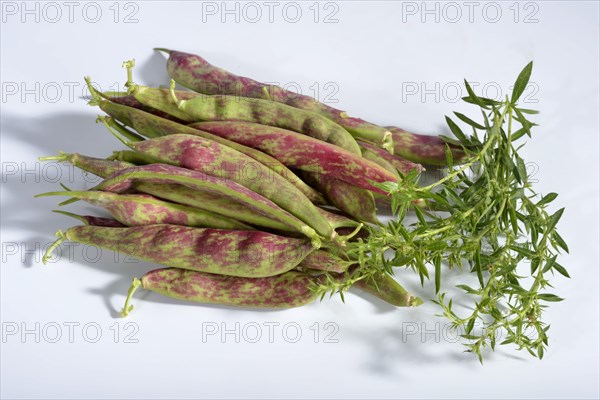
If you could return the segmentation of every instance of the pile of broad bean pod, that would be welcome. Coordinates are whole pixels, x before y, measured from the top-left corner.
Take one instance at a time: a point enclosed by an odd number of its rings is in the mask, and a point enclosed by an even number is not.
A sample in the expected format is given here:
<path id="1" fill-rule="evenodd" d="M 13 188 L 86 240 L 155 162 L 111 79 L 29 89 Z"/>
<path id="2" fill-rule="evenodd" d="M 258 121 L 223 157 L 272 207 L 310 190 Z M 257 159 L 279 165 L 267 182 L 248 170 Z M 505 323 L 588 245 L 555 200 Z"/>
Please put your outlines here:
<path id="1" fill-rule="evenodd" d="M 132 294 L 139 286 L 166 296 L 191 301 L 249 307 L 285 308 L 307 304 L 327 291 L 343 293 L 353 285 L 397 306 L 416 306 L 423 302 L 405 290 L 392 276 L 391 266 L 411 266 L 422 278 L 429 278 L 425 264 L 434 264 L 436 287 L 439 291 L 442 258 L 452 266 L 466 257 L 483 286 L 480 293 L 469 287 L 466 291 L 483 297 L 495 292 L 485 291 L 484 272 L 495 285 L 512 297 L 517 292 L 513 268 L 497 279 L 490 260 L 485 272 L 480 264 L 497 253 L 508 263 L 521 261 L 525 256 L 506 257 L 515 247 L 484 254 L 481 246 L 503 246 L 494 239 L 511 232 L 542 231 L 555 248 L 567 245 L 553 229 L 560 216 L 548 216 L 542 207 L 554 198 L 530 205 L 521 193 L 528 188 L 520 158 L 510 143 L 534 125 L 519 116 L 533 111 L 516 108 L 519 93 L 504 103 L 474 96 L 467 83 L 468 101 L 491 112 L 484 126 L 457 112 L 462 121 L 487 134 L 483 143 L 475 133 L 469 140 L 451 119 L 447 123 L 457 139 L 412 134 L 396 127 L 383 127 L 358 119 L 309 97 L 234 74 L 214 66 L 196 55 L 160 49 L 168 54 L 167 70 L 172 79 L 169 89 L 141 86 L 133 82 L 134 61 L 124 62 L 127 72 L 126 92 L 98 92 L 87 77 L 91 102 L 107 114 L 98 118 L 129 149 L 117 151 L 105 159 L 65 153 L 42 159 L 66 161 L 105 180 L 88 191 L 63 191 L 40 194 L 71 197 L 64 204 L 79 200 L 107 209 L 113 219 L 63 213 L 77 218 L 84 224 L 56 233 L 60 237 L 44 256 L 44 262 L 62 241 L 68 240 L 112 250 L 166 266 L 134 279 L 121 315 L 129 314 Z M 423 166 L 454 167 L 462 162 L 471 168 L 480 163 L 499 174 L 495 177 L 484 171 L 482 181 L 471 181 L 460 167 L 436 184 L 443 190 L 415 186 Z M 480 308 L 496 306 L 498 299 L 482 301 L 472 319 L 459 320 L 441 296 L 438 301 L 447 316 L 472 329 L 476 319 L 488 314 L 501 320 L 497 311 Z M 501 129 L 507 114 L 502 105 L 525 127 L 512 135 Z M 397 221 L 386 226 L 378 220 L 377 207 L 390 207 Z M 414 212 L 421 225 L 410 231 L 401 224 L 407 212 Z M 552 227 L 534 228 L 528 214 L 551 220 Z M 530 77 L 530 64 L 514 86 L 517 93 Z M 555 259 L 547 268 L 568 275 Z M 537 313 L 535 304 L 523 293 L 523 303 Z M 451 212 L 448 218 L 436 217 L 431 211 Z M 467 238 L 481 228 L 482 232 L 471 244 Z M 390 249 L 396 251 L 389 261 L 383 254 Z M 192 91 L 175 89 L 176 83 Z M 512 203 L 518 196 L 521 209 Z M 493 346 L 495 338 L 485 337 Z"/>
<path id="2" fill-rule="evenodd" d="M 98 119 L 131 150 L 117 151 L 105 160 L 77 154 L 63 154 L 42 159 L 67 161 L 75 166 L 105 179 L 89 191 L 66 191 L 46 193 L 40 196 L 58 195 L 80 200 L 105 208 L 115 219 L 62 213 L 79 218 L 85 225 L 58 232 L 59 239 L 46 255 L 45 261 L 62 241 L 69 240 L 121 252 L 169 267 L 147 273 L 133 284 L 172 297 L 198 302 L 257 307 L 293 307 L 311 302 L 318 295 L 310 286 L 326 279 L 343 279 L 358 261 L 345 251 L 347 242 L 364 234 L 363 224 L 378 224 L 375 198 L 385 199 L 386 192 L 373 184 L 400 180 L 400 173 L 424 169 L 418 162 L 440 165 L 445 163 L 445 144 L 441 139 L 411 134 L 397 128 L 384 128 L 347 115 L 312 98 L 236 75 L 214 66 L 199 56 L 181 52 L 158 49 L 169 53 L 167 69 L 172 79 L 170 89 L 147 87 L 135 84 L 132 79 L 134 60 L 123 63 L 128 70 L 127 93 L 99 93 L 86 78 L 92 97 L 91 103 L 108 114 Z M 378 274 L 376 280 L 359 280 L 356 285 L 399 307 L 421 304 L 388 275 Z M 192 90 L 184 91 L 175 90 L 175 82 Z M 133 307 L 127 304 L 121 313 L 125 316 Z"/>

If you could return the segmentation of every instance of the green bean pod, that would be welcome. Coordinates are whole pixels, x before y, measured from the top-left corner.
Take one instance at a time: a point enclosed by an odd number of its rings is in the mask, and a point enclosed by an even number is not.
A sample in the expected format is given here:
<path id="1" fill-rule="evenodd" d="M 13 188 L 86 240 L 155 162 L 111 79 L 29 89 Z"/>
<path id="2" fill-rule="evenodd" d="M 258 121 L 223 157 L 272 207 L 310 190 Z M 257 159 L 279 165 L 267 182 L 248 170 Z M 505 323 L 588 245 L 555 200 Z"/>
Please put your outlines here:
<path id="1" fill-rule="evenodd" d="M 94 216 L 88 215 L 80 215 L 68 212 L 61 210 L 53 210 L 53 212 L 68 216 L 72 218 L 76 219 L 86 225 L 98 226 L 111 227 L 125 227 L 127 226 L 118 221 L 114 219 Z"/>
<path id="2" fill-rule="evenodd" d="M 423 304 L 423 302 L 419 297 L 415 297 L 403 287 L 391 276 L 387 274 L 374 274 L 372 279 L 364 279 L 357 282 L 353 285 L 373 295 L 390 304 L 400 307 L 411 307 Z"/>
<path id="3" fill-rule="evenodd" d="M 387 171 L 395 176 L 395 182 L 401 181 L 401 177 L 395 167 L 386 160 L 378 155 L 378 154 L 370 149 L 366 148 L 362 143 L 361 148 L 362 154 L 365 159 L 370 161 L 374 163 L 387 170 Z M 386 151 L 382 149 L 382 151 Z"/>
<path id="4" fill-rule="evenodd" d="M 104 178 L 118 172 L 134 166 L 132 163 L 118 160 L 113 160 L 101 159 L 87 156 L 76 153 L 70 153 L 60 152 L 58 156 L 40 157 L 39 161 L 52 161 L 67 162 L 85 171 Z"/>
<path id="5" fill-rule="evenodd" d="M 145 155 L 163 160 L 168 163 L 200 172 L 209 175 L 235 182 L 270 200 L 299 219 L 312 228 L 320 235 L 330 240 L 334 239 L 336 235 L 331 225 L 318 211 L 317 207 L 296 188 L 282 177 L 255 160 L 233 149 L 200 137 L 182 134 L 166 136 L 129 144 L 131 148 Z"/>
<path id="6" fill-rule="evenodd" d="M 353 262 L 345 260 L 325 250 L 318 250 L 309 254 L 298 266 L 298 270 L 321 271 L 343 273 L 353 264 Z"/>
<path id="7" fill-rule="evenodd" d="M 296 232 L 296 229 L 291 229 L 289 225 L 259 213 L 249 206 L 243 203 L 226 196 L 208 191 L 200 190 L 181 184 L 155 183 L 146 180 L 133 182 L 132 187 L 136 192 L 145 193 L 164 200 L 185 205 L 214 213 L 239 222 L 261 228 L 284 232 Z M 116 190 L 112 187 L 108 186 L 102 190 Z"/>
<path id="8" fill-rule="evenodd" d="M 276 158 L 288 167 L 311 172 L 319 172 L 347 182 L 359 187 L 383 194 L 387 194 L 372 183 L 397 182 L 399 178 L 395 169 L 391 172 L 364 158 L 348 152 L 339 147 L 289 130 L 247 122 L 233 121 L 210 121 L 189 125 L 191 126 L 240 143 L 265 152 Z"/>
<path id="9" fill-rule="evenodd" d="M 441 138 L 437 136 L 422 135 L 411 133 L 403 129 L 396 127 L 390 126 L 386 128 L 392 132 L 394 143 L 394 154 L 413 162 L 442 167 L 447 166 L 446 155 L 446 142 Z M 462 149 L 453 145 L 448 145 L 451 150 L 455 164 L 459 164 L 465 155 Z"/>
<path id="10" fill-rule="evenodd" d="M 361 145 L 361 149 L 363 153 L 368 152 L 373 159 L 378 159 L 380 163 L 385 163 L 390 166 L 396 171 L 398 171 L 404 175 L 405 175 L 414 170 L 422 172 L 426 169 L 421 164 L 409 161 L 397 155 L 392 154 L 382 149 L 367 143 L 362 142 Z"/>
<path id="11" fill-rule="evenodd" d="M 212 212 L 197 208 L 160 200 L 148 195 L 136 194 L 119 194 L 103 191 L 69 191 L 44 193 L 35 197 L 48 196 L 68 196 L 83 200 L 93 205 L 105 208 L 115 219 L 126 226 L 138 226 L 158 224 L 169 224 L 186 226 L 237 230 L 254 229 L 248 225 Z"/>
<path id="12" fill-rule="evenodd" d="M 130 100 L 119 103 L 107 100 L 89 84 L 89 89 L 94 97 L 90 104 L 97 105 L 111 117 L 134 129 L 141 135 L 147 138 L 152 138 L 174 134 L 189 134 L 202 137 L 229 147 L 247 155 L 271 169 L 282 176 L 296 187 L 315 204 L 325 204 L 326 202 L 321 195 L 305 183 L 289 169 L 276 159 L 262 152 L 243 145 L 200 130 L 191 128 L 171 120 L 163 118 L 166 114 L 152 108 L 144 106 L 130 95 L 117 98 Z M 136 106 L 141 108 L 133 108 Z"/>
<path id="13" fill-rule="evenodd" d="M 129 255 L 139 259 L 172 267 L 224 275 L 255 278 L 278 275 L 294 268 L 314 249 L 309 240 L 301 238 L 290 238 L 259 231 L 245 230 L 227 230 L 207 228 L 197 228 L 174 225 L 159 224 L 120 228 L 83 225 L 70 228 L 63 233 L 59 233 L 58 243 L 66 240 L 95 246 Z"/>
<path id="14" fill-rule="evenodd" d="M 155 49 L 168 53 L 167 70 L 172 79 L 181 85 L 203 94 L 212 95 L 229 95 L 270 100 L 286 104 L 293 107 L 318 113 L 334 121 L 352 134 L 355 138 L 371 142 L 391 152 L 393 144 L 391 132 L 387 129 L 357 118 L 350 117 L 344 112 L 329 106 L 311 97 L 290 91 L 278 86 L 265 84 L 246 77 L 239 76 L 223 69 L 212 65 L 200 56 L 166 49 Z"/>
<path id="15" fill-rule="evenodd" d="M 356 228 L 362 225 L 360 222 L 356 221 L 345 216 L 331 211 L 320 208 L 317 208 L 318 212 L 329 222 L 333 229 L 346 228 Z"/>
<path id="16" fill-rule="evenodd" d="M 307 182 L 317 188 L 320 192 L 324 193 L 327 199 L 336 207 L 340 210 L 358 221 L 378 224 L 379 220 L 377 219 L 375 201 L 373 193 L 367 190 L 352 185 L 344 181 L 336 179 L 326 175 L 305 172 L 301 175 Z"/>
<path id="17" fill-rule="evenodd" d="M 236 96 L 210 96 L 194 94 L 193 98 L 189 93 L 175 92 L 175 81 L 171 81 L 170 91 L 137 85 L 131 81 L 131 71 L 134 65 L 132 61 L 123 63 L 128 69 L 128 93 L 133 94 L 136 100 L 145 105 L 169 114 L 179 119 L 190 123 L 195 122 L 217 120 L 230 120 L 254 122 L 264 125 L 271 125 L 296 131 L 339 146 L 355 154 L 360 155 L 360 150 L 355 140 L 349 132 L 329 119 L 314 112 L 295 108 L 281 103 L 273 102 L 269 100 L 243 98 Z"/>
<path id="18" fill-rule="evenodd" d="M 305 134 L 315 138 L 338 146 L 356 155 L 360 155 L 360 150 L 354 138 L 343 128 L 332 121 L 314 112 L 298 109 L 287 105 L 266 100 L 241 98 L 233 96 L 201 96 L 187 100 L 177 98 L 173 91 L 173 99 L 179 108 L 190 116 L 190 122 L 213 121 L 241 121 L 250 122 L 282 128 Z"/>
<path id="19" fill-rule="evenodd" d="M 145 193 L 164 200 L 193 207 L 211 212 L 227 217 L 232 220 L 244 222 L 248 224 L 280 231 L 295 231 L 289 225 L 258 213 L 253 209 L 231 198 L 218 193 L 212 193 L 205 190 L 198 190 L 181 184 L 155 183 L 144 180 L 140 181 L 131 179 L 132 186 L 128 189 L 140 193 Z M 83 170 L 105 178 L 137 165 L 128 162 L 94 158 L 76 154 L 60 153 L 62 155 L 42 158 L 46 160 L 53 160 L 66 161 Z M 102 183 L 102 191 L 122 190 L 118 187 L 111 186 L 114 181 L 108 180 Z M 60 204 L 62 205 L 72 202 L 72 199 Z"/>
<path id="20" fill-rule="evenodd" d="M 232 181 L 211 176 L 200 172 L 163 164 L 152 164 L 143 166 L 132 167 L 113 175 L 93 189 L 120 193 L 136 188 L 136 184 L 142 183 L 161 184 L 172 184 L 185 186 L 192 190 L 191 196 L 194 192 L 207 193 L 229 199 L 232 204 L 241 203 L 253 212 L 235 217 L 233 218 L 246 223 L 269 227 L 275 221 L 286 226 L 290 230 L 301 233 L 312 239 L 316 245 L 321 242 L 315 230 L 291 214 L 264 197 Z"/>
<path id="21" fill-rule="evenodd" d="M 263 308 L 291 308 L 305 305 L 315 300 L 317 295 L 309 289 L 314 284 L 322 281 L 323 277 L 295 271 L 290 271 L 276 276 L 261 278 L 247 278 L 209 274 L 205 273 L 174 268 L 165 268 L 148 272 L 140 279 L 135 278 L 129 292 L 121 316 L 125 317 L 134 307 L 129 304 L 133 294 L 138 287 L 169 297 L 181 300 L 209 304 L 216 304 L 240 307 Z"/>

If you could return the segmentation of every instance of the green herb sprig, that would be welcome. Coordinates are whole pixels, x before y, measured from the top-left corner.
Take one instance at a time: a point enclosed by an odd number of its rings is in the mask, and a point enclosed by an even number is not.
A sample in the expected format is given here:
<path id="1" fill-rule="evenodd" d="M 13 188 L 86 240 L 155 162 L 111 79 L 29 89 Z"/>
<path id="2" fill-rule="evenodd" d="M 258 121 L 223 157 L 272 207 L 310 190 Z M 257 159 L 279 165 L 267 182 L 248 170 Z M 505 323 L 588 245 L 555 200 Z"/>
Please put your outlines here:
<path id="1" fill-rule="evenodd" d="M 468 96 L 462 100 L 479 107 L 483 121 L 477 122 L 458 112 L 455 116 L 471 129 L 469 137 L 449 116 L 446 121 L 455 138 L 443 138 L 452 146 L 462 148 L 461 166 L 455 166 L 449 145 L 446 154 L 449 171 L 445 177 L 426 187 L 419 186 L 418 172 L 409 173 L 400 183 L 386 183 L 378 186 L 390 193 L 395 218 L 383 227 L 370 227 L 370 237 L 349 245 L 349 253 L 358 260 L 359 266 L 351 272 L 343 283 L 333 279 L 313 289 L 323 294 L 342 293 L 359 280 L 372 278 L 375 274 L 383 272 L 392 275 L 394 266 L 409 268 L 419 274 L 422 285 L 432 269 L 437 297 L 434 301 L 454 328 L 461 332 L 468 351 L 475 353 L 482 361 L 482 350 L 488 346 L 493 350 L 497 344 L 513 344 L 542 359 L 548 342 L 548 325 L 541 320 L 547 303 L 561 301 L 560 297 L 546 291 L 551 285 L 548 276 L 555 273 L 569 277 L 568 271 L 556 260 L 561 251 L 569 252 L 567 245 L 556 229 L 564 209 L 548 214 L 547 207 L 558 196 L 554 192 L 542 197 L 535 192 L 528 176 L 525 162 L 518 152 L 522 146 L 516 143 L 526 135 L 531 138 L 531 129 L 537 125 L 527 119 L 538 112 L 519 107 L 518 101 L 528 83 L 532 70 L 530 62 L 518 76 L 511 96 L 502 101 L 476 96 L 465 79 Z M 451 299 L 442 290 L 443 265 L 449 268 L 462 268 L 477 276 L 479 286 L 457 285 L 474 299 L 472 311 L 466 315 L 458 315 Z M 408 211 L 413 209 L 418 221 L 408 226 L 404 221 Z M 425 202 L 426 207 L 414 206 Z"/>

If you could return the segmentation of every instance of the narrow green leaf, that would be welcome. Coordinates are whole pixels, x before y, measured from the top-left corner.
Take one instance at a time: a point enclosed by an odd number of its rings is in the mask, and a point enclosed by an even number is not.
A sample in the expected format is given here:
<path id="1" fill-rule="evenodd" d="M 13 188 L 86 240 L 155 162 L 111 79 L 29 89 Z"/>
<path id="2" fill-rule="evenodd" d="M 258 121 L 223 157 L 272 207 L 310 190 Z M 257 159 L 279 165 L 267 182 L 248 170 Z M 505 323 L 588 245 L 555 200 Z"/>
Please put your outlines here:
<path id="1" fill-rule="evenodd" d="M 522 108 L 518 108 L 519 111 L 524 114 L 539 114 L 539 112 L 538 110 L 526 109 Z"/>
<path id="2" fill-rule="evenodd" d="M 439 138 L 443 139 L 443 141 L 449 144 L 451 144 L 459 147 L 463 145 L 460 141 L 450 137 L 443 135 L 439 135 Z"/>
<path id="3" fill-rule="evenodd" d="M 466 332 L 468 336 L 472 331 L 475 323 L 475 318 L 471 318 L 468 322 L 466 328 Z"/>
<path id="4" fill-rule="evenodd" d="M 525 163 L 523 159 L 517 155 L 516 156 L 516 162 L 517 170 L 522 182 L 526 183 L 527 181 L 527 169 Z"/>
<path id="5" fill-rule="evenodd" d="M 461 143 L 467 143 L 468 141 L 466 136 L 458 126 L 452 119 L 447 116 L 445 118 L 447 124 L 454 135 L 459 139 Z"/>
<path id="6" fill-rule="evenodd" d="M 528 129 L 522 128 L 519 129 L 513 133 L 512 132 L 511 139 L 513 141 L 515 141 L 525 135 L 528 131 Z"/>
<path id="7" fill-rule="evenodd" d="M 515 112 L 517 116 L 515 118 L 517 121 L 521 123 L 522 127 L 525 131 L 526 134 L 530 137 L 531 137 L 531 130 L 530 132 L 531 127 L 536 126 L 538 125 L 527 120 L 523 114 L 518 109 L 514 109 Z"/>
<path id="8" fill-rule="evenodd" d="M 463 98 L 464 101 L 467 102 L 478 105 L 483 108 L 485 108 L 485 104 L 480 100 L 478 96 L 476 96 L 469 83 L 468 83 L 465 78 L 464 82 L 466 90 L 467 90 L 468 96 Z"/>
<path id="9" fill-rule="evenodd" d="M 543 269 L 544 274 L 546 272 L 547 272 L 553 268 L 556 263 L 557 256 L 555 255 L 547 261 Z"/>
<path id="10" fill-rule="evenodd" d="M 554 269 L 555 270 L 562 275 L 568 278 L 570 278 L 570 276 L 567 271 L 561 264 L 557 263 L 555 263 L 553 267 Z"/>
<path id="11" fill-rule="evenodd" d="M 456 285 L 457 288 L 463 289 L 466 293 L 471 294 L 477 294 L 478 292 L 478 291 L 474 289 L 469 286 L 464 284 L 459 284 L 461 285 Z"/>
<path id="12" fill-rule="evenodd" d="M 433 200 L 440 205 L 444 207 L 449 207 L 450 205 L 447 199 L 437 193 L 431 193 L 430 195 Z"/>
<path id="13" fill-rule="evenodd" d="M 480 337 L 475 335 L 466 334 L 462 334 L 459 336 L 465 339 L 472 340 L 476 340 L 480 339 Z M 471 319 L 469 322 L 470 323 Z"/>
<path id="14" fill-rule="evenodd" d="M 445 156 L 446 160 L 447 168 L 451 170 L 453 167 L 453 159 L 452 152 L 448 144 L 446 144 L 445 149 Z"/>
<path id="15" fill-rule="evenodd" d="M 420 276 L 422 286 L 424 283 L 424 278 L 430 279 L 429 278 L 429 274 L 427 269 L 422 260 L 418 259 L 417 259 L 415 263 Z"/>
<path id="16" fill-rule="evenodd" d="M 414 207 L 414 210 L 416 215 L 419 220 L 419 221 L 424 227 L 428 227 L 428 224 L 420 207 Z"/>
<path id="17" fill-rule="evenodd" d="M 428 243 L 426 246 L 426 250 L 431 251 L 439 252 L 447 248 L 448 246 L 445 241 L 433 241 L 435 242 Z"/>
<path id="18" fill-rule="evenodd" d="M 526 65 L 520 73 L 515 82 L 511 98 L 511 102 L 514 106 L 526 88 L 530 78 L 532 70 L 533 65 L 533 61 Z"/>
<path id="19" fill-rule="evenodd" d="M 538 294 L 538 299 L 548 302 L 559 302 L 564 300 L 564 299 L 553 294 L 548 293 L 544 293 L 542 294 Z"/>
<path id="20" fill-rule="evenodd" d="M 558 232 L 554 231 L 552 234 L 552 238 L 556 241 L 557 245 L 561 248 L 566 252 L 569 253 L 569 249 L 566 243 L 562 237 Z"/>
<path id="21" fill-rule="evenodd" d="M 498 107 L 502 105 L 502 103 L 493 99 L 482 97 L 477 97 L 476 95 L 476 100 L 471 99 L 473 98 L 467 97 L 463 97 L 462 100 L 468 103 L 479 105 L 481 108 L 490 110 L 490 107 Z"/>
<path id="22" fill-rule="evenodd" d="M 482 288 L 485 286 L 484 283 L 483 275 L 482 271 L 481 260 L 480 252 L 478 250 L 475 255 L 475 266 L 479 282 Z"/>
<path id="23" fill-rule="evenodd" d="M 539 345 L 541 346 L 538 346 L 537 350 L 538 356 L 540 360 L 543 358 L 544 354 L 544 349 L 543 345 Z"/>
<path id="24" fill-rule="evenodd" d="M 514 209 L 511 205 L 508 209 L 510 218 L 510 221 L 513 229 L 513 233 L 516 235 L 518 234 L 519 230 L 518 222 L 515 210 Z"/>
<path id="25" fill-rule="evenodd" d="M 564 208 L 562 208 L 556 212 L 551 216 L 549 218 L 548 223 L 546 227 L 547 231 L 549 232 L 553 230 L 561 218 L 564 211 Z"/>
<path id="26" fill-rule="evenodd" d="M 536 255 L 532 251 L 527 248 L 522 244 L 520 245 L 516 244 L 510 246 L 510 249 L 525 257 L 530 258 L 534 257 Z"/>
<path id="27" fill-rule="evenodd" d="M 477 129 L 484 130 L 486 127 L 474 121 L 468 117 L 463 114 L 458 112 L 454 112 L 454 113 L 460 120 L 473 127 Z"/>
<path id="28" fill-rule="evenodd" d="M 534 257 L 531 261 L 530 268 L 531 266 L 531 275 L 533 276 L 535 272 L 539 266 L 540 262 L 540 260 L 538 257 Z"/>
<path id="29" fill-rule="evenodd" d="M 539 206 L 551 203 L 553 201 L 557 198 L 558 194 L 553 192 L 551 192 L 543 197 L 537 204 Z"/>
<path id="30" fill-rule="evenodd" d="M 439 293 L 441 286 L 441 256 L 437 255 L 434 260 L 435 274 L 435 290 L 436 294 Z"/>

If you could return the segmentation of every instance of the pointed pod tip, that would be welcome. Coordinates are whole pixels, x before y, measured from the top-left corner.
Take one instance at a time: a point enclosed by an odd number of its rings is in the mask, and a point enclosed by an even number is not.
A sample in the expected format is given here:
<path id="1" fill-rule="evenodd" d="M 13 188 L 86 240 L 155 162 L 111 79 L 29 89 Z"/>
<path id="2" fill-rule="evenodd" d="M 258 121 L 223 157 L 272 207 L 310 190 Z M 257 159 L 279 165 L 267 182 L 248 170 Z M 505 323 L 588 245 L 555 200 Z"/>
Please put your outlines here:
<path id="1" fill-rule="evenodd" d="M 170 49 L 157 47 L 152 49 L 155 51 L 157 51 L 166 53 L 170 55 L 171 51 Z"/>
<path id="2" fill-rule="evenodd" d="M 413 307 L 419 306 L 423 304 L 424 303 L 422 299 L 418 297 L 413 297 L 410 302 L 410 305 Z"/>

